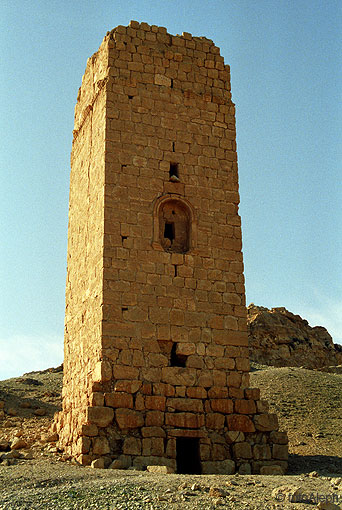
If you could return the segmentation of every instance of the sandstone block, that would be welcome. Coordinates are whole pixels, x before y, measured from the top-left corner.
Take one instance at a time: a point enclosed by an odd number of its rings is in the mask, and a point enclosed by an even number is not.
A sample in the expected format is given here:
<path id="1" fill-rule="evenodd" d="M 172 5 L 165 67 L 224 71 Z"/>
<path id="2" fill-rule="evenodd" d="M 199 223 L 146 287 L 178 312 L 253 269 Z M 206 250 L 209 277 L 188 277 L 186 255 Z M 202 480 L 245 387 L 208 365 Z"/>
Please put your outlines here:
<path id="1" fill-rule="evenodd" d="M 163 396 L 153 396 L 147 395 L 145 398 L 145 405 L 146 409 L 152 410 L 163 411 L 165 410 L 166 398 Z"/>
<path id="2" fill-rule="evenodd" d="M 139 412 L 134 410 L 128 409 L 117 409 L 115 413 L 115 417 L 119 428 L 124 429 L 128 429 L 142 427 L 144 424 L 144 419 L 143 415 Z"/>
<path id="3" fill-rule="evenodd" d="M 272 457 L 275 459 L 284 460 L 288 460 L 288 447 L 287 445 L 273 444 L 272 451 Z"/>
<path id="4" fill-rule="evenodd" d="M 112 377 L 112 367 L 110 362 L 108 361 L 98 361 L 95 366 L 95 368 L 92 375 L 93 377 L 93 381 L 96 382 L 103 382 L 110 381 Z"/>
<path id="5" fill-rule="evenodd" d="M 268 402 L 264 400 L 257 400 L 256 402 L 257 412 L 261 414 L 268 413 L 269 407 Z"/>
<path id="6" fill-rule="evenodd" d="M 168 383 L 173 385 L 186 386 L 194 386 L 196 379 L 196 369 L 190 368 L 166 367 L 162 367 L 162 374 L 161 378 L 162 382 Z M 198 385 L 202 386 L 201 384 Z"/>
<path id="7" fill-rule="evenodd" d="M 118 392 L 124 392 L 133 394 L 137 392 L 141 387 L 142 383 L 142 381 L 136 380 L 120 380 L 115 383 L 114 390 Z"/>
<path id="8" fill-rule="evenodd" d="M 278 430 L 278 422 L 277 415 L 275 414 L 256 414 L 253 418 L 254 423 L 256 429 L 263 432 L 268 431 Z"/>
<path id="9" fill-rule="evenodd" d="M 104 406 L 104 397 L 103 393 L 97 392 L 95 392 L 90 395 L 90 405 L 93 406 Z"/>
<path id="10" fill-rule="evenodd" d="M 162 426 L 164 423 L 164 413 L 159 411 L 148 411 L 146 415 L 146 426 L 150 427 L 151 426 Z"/>
<path id="11" fill-rule="evenodd" d="M 260 399 L 260 389 L 256 388 L 246 388 L 244 391 L 246 400 L 247 399 L 258 400 Z"/>
<path id="12" fill-rule="evenodd" d="M 236 415 L 233 414 L 226 417 L 228 429 L 231 431 L 251 432 L 255 432 L 255 427 L 253 422 L 248 416 L 244 415 Z"/>
<path id="13" fill-rule="evenodd" d="M 110 452 L 110 449 L 109 444 L 107 439 L 103 437 L 98 437 L 94 439 L 93 440 L 93 453 L 96 455 L 105 455 Z M 83 438 L 81 439 L 85 439 L 87 438 Z"/>
<path id="14" fill-rule="evenodd" d="M 169 425 L 174 427 L 187 428 L 198 428 L 204 426 L 204 415 L 198 415 L 191 413 L 182 412 L 178 413 L 165 413 L 165 421 L 166 425 Z"/>
<path id="15" fill-rule="evenodd" d="M 229 444 L 238 442 L 242 442 L 245 441 L 245 436 L 243 432 L 239 431 L 235 431 L 231 430 L 232 431 L 229 431 L 225 434 L 226 440 Z"/>
<path id="16" fill-rule="evenodd" d="M 211 399 L 210 402 L 212 411 L 221 413 L 226 414 L 232 414 L 233 412 L 233 403 L 231 400 L 227 399 Z"/>
<path id="17" fill-rule="evenodd" d="M 114 365 L 113 369 L 113 373 L 114 379 L 128 379 L 137 380 L 139 377 L 139 369 L 135 367 L 126 366 L 120 365 Z"/>
<path id="18" fill-rule="evenodd" d="M 207 429 L 216 429 L 221 430 L 224 426 L 225 418 L 223 414 L 215 413 L 207 413 L 205 417 L 205 421 Z"/>
<path id="19" fill-rule="evenodd" d="M 81 430 L 81 435 L 92 437 L 94 437 L 98 435 L 98 428 L 96 425 L 92 424 L 83 424 Z"/>
<path id="20" fill-rule="evenodd" d="M 137 438 L 133 437 L 128 437 L 124 440 L 123 447 L 123 454 L 128 455 L 140 455 L 141 453 L 141 440 Z"/>
<path id="21" fill-rule="evenodd" d="M 271 450 L 269 445 L 260 445 L 258 444 L 253 446 L 253 458 L 256 460 L 267 460 L 271 459 Z"/>
<path id="22" fill-rule="evenodd" d="M 206 399 L 207 397 L 207 392 L 204 388 L 200 387 L 188 387 L 186 390 L 186 395 L 191 398 Z"/>
<path id="23" fill-rule="evenodd" d="M 116 459 L 109 465 L 109 469 L 128 469 L 131 465 L 131 457 L 126 455 L 121 455 Z"/>
<path id="24" fill-rule="evenodd" d="M 120 392 L 115 392 L 111 393 L 107 393 L 105 394 L 105 398 L 106 406 L 116 408 L 133 408 L 133 397 L 131 394 Z"/>
<path id="25" fill-rule="evenodd" d="M 96 425 L 99 427 L 107 427 L 112 421 L 114 417 L 114 409 L 107 407 L 93 406 L 95 407 L 87 407 L 87 422 L 91 425 Z"/>
<path id="26" fill-rule="evenodd" d="M 234 403 L 234 407 L 235 413 L 246 414 L 255 414 L 256 412 L 256 408 L 254 400 L 236 400 Z"/>
<path id="27" fill-rule="evenodd" d="M 239 458 L 243 458 L 248 459 L 252 458 L 252 451 L 251 446 L 249 443 L 245 442 L 238 442 L 240 443 L 236 443 L 233 445 L 233 449 L 234 457 Z"/>
<path id="28" fill-rule="evenodd" d="M 93 460 L 91 463 L 91 468 L 102 469 L 106 468 L 105 467 L 105 460 L 102 458 L 98 458 L 100 459 Z"/>
<path id="29" fill-rule="evenodd" d="M 288 437 L 286 432 L 280 432 L 272 431 L 270 435 L 270 440 L 274 443 L 283 445 L 287 445 L 288 443 Z"/>
<path id="30" fill-rule="evenodd" d="M 145 437 L 166 437 L 166 435 L 165 430 L 161 427 L 152 426 L 150 427 L 143 427 L 141 430 L 142 436 Z"/>
<path id="31" fill-rule="evenodd" d="M 227 398 L 228 396 L 228 388 L 224 387 L 212 386 L 208 391 L 208 397 L 211 399 Z"/>
<path id="32" fill-rule="evenodd" d="M 91 446 L 91 441 L 89 437 L 80 437 L 77 442 L 77 450 L 78 450 L 80 454 L 88 454 Z"/>
<path id="33" fill-rule="evenodd" d="M 169 398 L 167 401 L 167 407 L 169 411 L 172 410 L 190 412 L 195 412 L 203 413 L 203 406 L 202 401 L 198 400 L 199 399 L 183 398 Z"/>
<path id="34" fill-rule="evenodd" d="M 156 437 L 158 438 L 146 438 L 142 439 L 142 454 L 145 456 L 155 455 L 156 456 L 163 456 L 164 454 L 164 439 L 162 438 Z"/>

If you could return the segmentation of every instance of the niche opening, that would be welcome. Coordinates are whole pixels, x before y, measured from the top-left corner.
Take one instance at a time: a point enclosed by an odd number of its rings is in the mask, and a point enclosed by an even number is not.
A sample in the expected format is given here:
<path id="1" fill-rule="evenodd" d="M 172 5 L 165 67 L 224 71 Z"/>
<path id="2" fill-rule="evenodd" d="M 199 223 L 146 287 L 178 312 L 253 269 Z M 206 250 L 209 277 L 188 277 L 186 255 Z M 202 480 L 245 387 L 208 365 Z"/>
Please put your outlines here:
<path id="1" fill-rule="evenodd" d="M 186 355 L 177 353 L 177 343 L 173 343 L 171 351 L 171 354 L 170 365 L 176 367 L 186 367 L 187 356 Z"/>
<path id="2" fill-rule="evenodd" d="M 170 200 L 163 203 L 159 211 L 159 233 L 160 243 L 165 251 L 183 253 L 187 252 L 189 250 L 190 224 L 190 212 L 187 206 L 182 202 L 178 200 Z"/>

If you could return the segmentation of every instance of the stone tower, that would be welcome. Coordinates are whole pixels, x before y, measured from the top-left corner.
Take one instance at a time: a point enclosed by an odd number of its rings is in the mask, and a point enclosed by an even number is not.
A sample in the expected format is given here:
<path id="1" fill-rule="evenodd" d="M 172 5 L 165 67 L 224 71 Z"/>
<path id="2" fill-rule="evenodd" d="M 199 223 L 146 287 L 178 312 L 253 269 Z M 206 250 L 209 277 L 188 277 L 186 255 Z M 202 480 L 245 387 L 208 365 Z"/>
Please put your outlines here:
<path id="1" fill-rule="evenodd" d="M 63 410 L 56 416 L 55 425 L 61 447 L 83 465 L 144 468 L 148 465 L 164 465 L 178 472 L 208 473 L 259 472 L 277 465 L 285 472 L 287 456 L 287 434 L 278 432 L 277 416 L 268 413 L 257 389 L 249 389 L 249 364 L 240 222 L 234 105 L 231 100 L 229 68 L 211 40 L 186 33 L 176 37 L 168 34 L 165 28 L 132 21 L 128 27 L 119 26 L 106 35 L 98 51 L 89 59 L 77 100 L 71 166 L 66 302 Z"/>

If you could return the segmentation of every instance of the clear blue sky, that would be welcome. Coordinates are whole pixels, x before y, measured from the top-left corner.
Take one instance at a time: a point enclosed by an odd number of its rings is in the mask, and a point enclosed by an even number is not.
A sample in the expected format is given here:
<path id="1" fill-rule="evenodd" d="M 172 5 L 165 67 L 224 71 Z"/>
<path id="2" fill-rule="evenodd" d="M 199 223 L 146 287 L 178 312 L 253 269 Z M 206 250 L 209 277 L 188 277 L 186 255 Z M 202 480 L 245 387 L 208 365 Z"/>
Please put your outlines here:
<path id="1" fill-rule="evenodd" d="M 171 34 L 186 32 L 212 39 L 231 68 L 233 99 L 237 107 L 238 152 L 247 301 L 268 307 L 283 306 L 309 320 L 311 325 L 324 325 L 338 342 L 342 343 L 341 262 L 342 256 L 341 129 L 341 54 L 341 0 L 124 0 L 72 0 L 2 0 L 0 7 L 1 80 L 0 85 L 0 171 L 1 175 L 0 226 L 1 245 L 0 256 L 1 301 L 0 306 L 0 379 L 59 364 L 62 360 L 69 172 L 74 106 L 87 58 L 97 50 L 106 32 L 118 25 L 127 25 L 131 19 L 167 27 Z"/>

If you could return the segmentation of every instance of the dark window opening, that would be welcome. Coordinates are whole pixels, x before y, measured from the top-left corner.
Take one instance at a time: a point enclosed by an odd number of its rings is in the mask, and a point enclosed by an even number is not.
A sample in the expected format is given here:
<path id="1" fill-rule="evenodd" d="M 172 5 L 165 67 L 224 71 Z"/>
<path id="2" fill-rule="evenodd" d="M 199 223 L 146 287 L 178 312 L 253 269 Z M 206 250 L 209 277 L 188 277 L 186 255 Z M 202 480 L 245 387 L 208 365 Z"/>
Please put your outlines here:
<path id="1" fill-rule="evenodd" d="M 174 275 L 176 278 L 178 273 L 177 266 L 178 265 L 174 265 Z"/>
<path id="2" fill-rule="evenodd" d="M 128 307 L 123 307 L 121 308 L 122 312 L 127 311 L 128 311 Z"/>
<path id="3" fill-rule="evenodd" d="M 127 236 L 123 236 L 122 234 L 121 239 L 122 237 L 122 243 L 129 237 Z"/>
<path id="4" fill-rule="evenodd" d="M 130 100 L 134 98 L 133 97 L 132 95 L 128 95 L 128 97 Z"/>
<path id="5" fill-rule="evenodd" d="M 170 163 L 169 176 L 171 180 L 172 177 L 176 177 L 179 178 L 178 165 L 177 163 Z"/>
<path id="6" fill-rule="evenodd" d="M 165 239 L 169 239 L 172 245 L 172 242 L 175 238 L 175 224 L 170 222 L 166 222 L 165 224 L 164 231 L 164 237 Z"/>
<path id="7" fill-rule="evenodd" d="M 177 473 L 180 474 L 201 474 L 201 466 L 199 450 L 199 438 L 176 438 L 176 451 Z"/>
<path id="8" fill-rule="evenodd" d="M 191 231 L 190 217 L 190 213 L 185 204 L 177 200 L 168 200 L 163 205 L 159 212 L 159 235 L 160 243 L 164 250 L 171 252 L 184 253 L 189 250 L 190 235 Z M 175 177 L 173 178 L 176 180 L 170 179 L 171 182 L 179 182 L 179 178 Z"/>
<path id="9" fill-rule="evenodd" d="M 172 151 L 175 152 L 175 142 L 172 142 Z"/>
<path id="10" fill-rule="evenodd" d="M 171 88 L 173 88 L 173 79 L 171 77 Z"/>
<path id="11" fill-rule="evenodd" d="M 176 367 L 186 367 L 187 356 L 177 353 L 177 343 L 173 343 L 171 351 L 171 354 L 170 365 Z"/>

